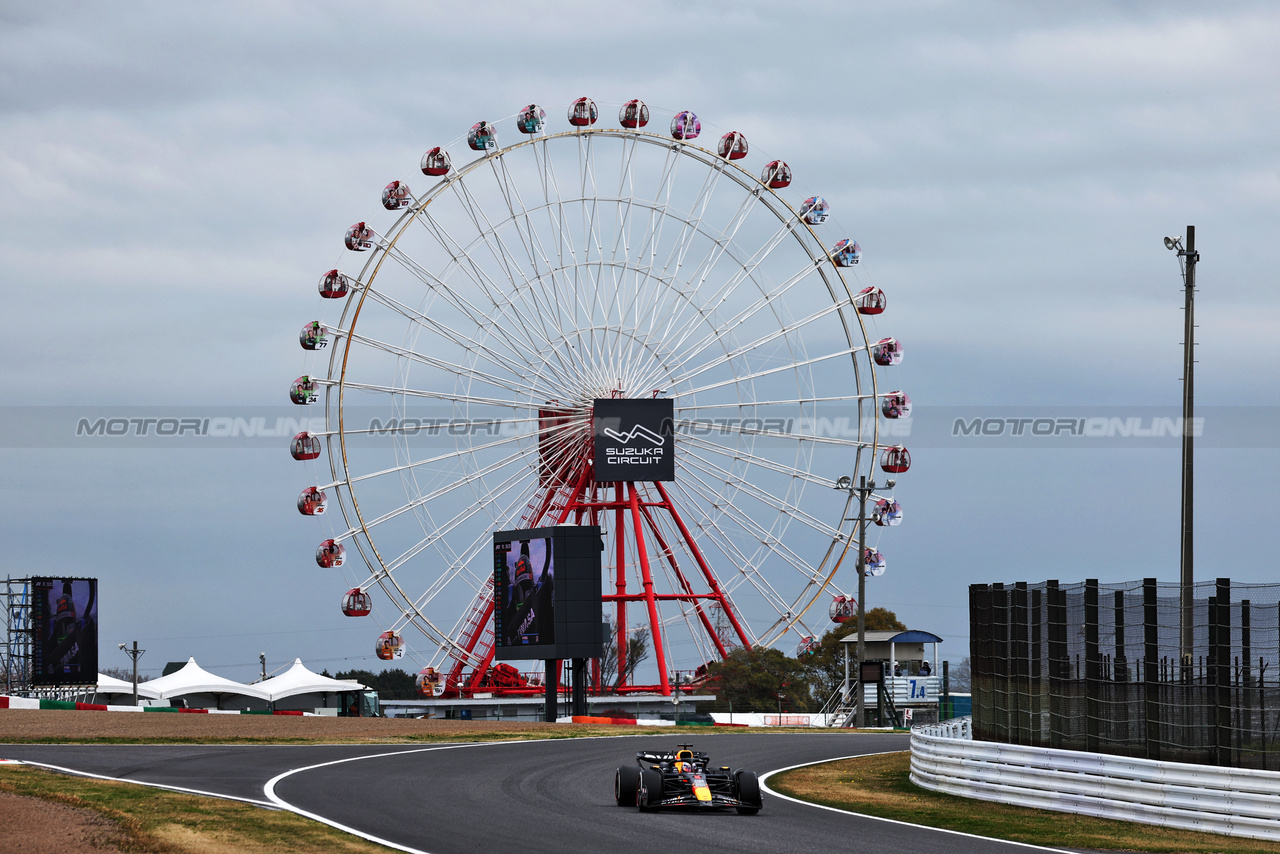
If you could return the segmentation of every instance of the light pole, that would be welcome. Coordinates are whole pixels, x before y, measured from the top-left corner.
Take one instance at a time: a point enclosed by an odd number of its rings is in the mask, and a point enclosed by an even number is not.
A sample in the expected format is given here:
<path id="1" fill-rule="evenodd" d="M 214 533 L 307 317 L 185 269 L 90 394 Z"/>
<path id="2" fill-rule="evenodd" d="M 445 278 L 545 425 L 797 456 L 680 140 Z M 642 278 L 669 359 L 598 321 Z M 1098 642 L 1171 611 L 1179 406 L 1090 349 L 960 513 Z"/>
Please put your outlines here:
<path id="1" fill-rule="evenodd" d="M 865 476 L 860 477 L 858 486 L 853 486 L 851 478 L 847 475 L 839 478 L 834 488 L 848 492 L 852 496 L 856 495 L 859 505 L 858 516 L 844 521 L 856 521 L 858 526 L 858 558 L 857 562 L 858 582 L 857 605 L 857 628 L 858 636 L 856 657 L 858 672 L 857 688 L 855 696 L 855 718 L 856 726 L 861 727 L 864 723 L 864 690 L 861 682 L 862 666 L 865 659 L 865 592 L 866 570 L 865 558 L 866 544 L 866 524 L 868 520 L 866 512 L 866 504 L 877 486 L 874 481 L 868 482 Z M 893 488 L 896 483 L 892 478 L 885 483 L 886 488 Z"/>
<path id="2" fill-rule="evenodd" d="M 137 640 L 132 642 L 132 647 L 128 648 L 124 643 L 119 643 L 117 647 L 131 657 L 133 666 L 132 670 L 133 698 L 133 705 L 138 707 L 138 668 L 137 663 L 138 659 L 145 651 L 138 648 Z"/>
<path id="3" fill-rule="evenodd" d="M 1195 227 L 1188 224 L 1186 232 L 1186 247 L 1182 247 L 1182 238 L 1164 237 L 1164 244 L 1170 251 L 1176 251 L 1182 268 L 1185 293 L 1184 316 L 1184 344 L 1182 474 L 1180 598 L 1180 655 L 1184 669 L 1189 668 L 1193 649 L 1194 604 L 1193 599 L 1194 578 L 1193 563 L 1193 438 L 1192 421 L 1194 413 L 1194 314 L 1195 268 L 1200 256 L 1195 247 Z"/>

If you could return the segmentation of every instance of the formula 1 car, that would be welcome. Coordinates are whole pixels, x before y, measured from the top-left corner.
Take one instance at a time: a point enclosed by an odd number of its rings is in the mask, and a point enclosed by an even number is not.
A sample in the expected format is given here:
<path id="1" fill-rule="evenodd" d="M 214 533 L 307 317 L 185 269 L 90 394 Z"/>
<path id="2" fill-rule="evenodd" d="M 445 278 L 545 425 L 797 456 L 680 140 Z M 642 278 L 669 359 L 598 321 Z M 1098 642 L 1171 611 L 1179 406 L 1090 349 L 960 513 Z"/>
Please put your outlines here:
<path id="1" fill-rule="evenodd" d="M 729 766 L 711 767 L 707 753 L 693 751 L 690 744 L 680 744 L 675 752 L 659 752 L 641 751 L 636 753 L 636 766 L 619 766 L 615 775 L 615 799 L 618 806 L 636 806 L 642 813 L 667 808 L 698 809 L 734 807 L 740 815 L 754 815 L 762 808 L 763 803 L 757 776 L 754 772 L 743 770 L 732 771 Z"/>

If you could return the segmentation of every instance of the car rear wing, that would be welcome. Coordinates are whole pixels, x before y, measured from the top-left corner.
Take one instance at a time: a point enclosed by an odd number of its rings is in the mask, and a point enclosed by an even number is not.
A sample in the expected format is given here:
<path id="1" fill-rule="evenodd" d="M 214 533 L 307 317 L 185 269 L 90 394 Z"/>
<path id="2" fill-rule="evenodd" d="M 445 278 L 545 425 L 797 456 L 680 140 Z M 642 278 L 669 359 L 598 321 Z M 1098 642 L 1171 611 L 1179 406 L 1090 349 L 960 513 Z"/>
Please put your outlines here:
<path id="1" fill-rule="evenodd" d="M 644 765 L 657 764 L 676 761 L 677 751 L 664 751 L 660 752 L 650 751 L 637 751 L 636 756 L 637 764 Z M 709 763 L 709 754 L 699 751 L 691 751 L 694 761 L 704 764 Z"/>

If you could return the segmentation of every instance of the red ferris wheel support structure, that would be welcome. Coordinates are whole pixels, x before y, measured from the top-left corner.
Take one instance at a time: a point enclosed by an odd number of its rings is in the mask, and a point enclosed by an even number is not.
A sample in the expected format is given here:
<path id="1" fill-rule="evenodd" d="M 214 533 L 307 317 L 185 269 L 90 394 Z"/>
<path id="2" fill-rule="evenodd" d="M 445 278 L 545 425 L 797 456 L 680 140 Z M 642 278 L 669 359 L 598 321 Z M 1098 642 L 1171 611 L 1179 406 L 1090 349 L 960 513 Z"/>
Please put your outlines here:
<path id="1" fill-rule="evenodd" d="M 745 647 L 752 644 L 728 597 L 661 481 L 595 481 L 592 432 L 576 413 L 547 409 L 541 413 L 539 433 L 541 447 L 538 497 L 528 505 L 522 524 L 529 528 L 568 523 L 580 525 L 612 524 L 615 550 L 604 561 L 605 576 L 612 581 L 613 592 L 602 595 L 604 604 L 613 606 L 618 674 L 627 674 L 628 606 L 633 603 L 644 606 L 659 677 L 658 684 L 633 684 L 627 675 L 617 681 L 617 694 L 658 692 L 669 697 L 673 690 L 667 666 L 663 627 L 658 605 L 664 601 L 688 602 L 720 659 L 730 652 L 709 611 L 714 607 L 728 620 L 732 638 Z M 537 694 L 542 688 L 528 686 L 512 672 L 498 674 L 492 666 L 494 657 L 492 580 L 474 603 L 451 657 L 446 683 L 451 693 L 484 690 L 508 695 Z M 671 592 L 658 592 L 654 570 L 665 563 L 675 587 Z M 628 557 L 638 570 L 641 590 L 631 591 L 628 583 Z M 660 522 L 668 518 L 674 528 L 665 533 Z M 681 563 L 681 554 L 692 558 L 693 567 Z"/>

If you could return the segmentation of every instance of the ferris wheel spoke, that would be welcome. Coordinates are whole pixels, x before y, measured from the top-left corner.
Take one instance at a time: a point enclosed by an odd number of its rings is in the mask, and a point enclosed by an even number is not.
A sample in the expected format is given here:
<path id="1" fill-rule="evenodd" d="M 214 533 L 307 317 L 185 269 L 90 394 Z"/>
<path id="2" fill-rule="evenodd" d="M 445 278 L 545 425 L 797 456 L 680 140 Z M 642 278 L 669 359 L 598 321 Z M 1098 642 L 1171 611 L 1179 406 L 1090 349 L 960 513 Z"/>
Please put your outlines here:
<path id="1" fill-rule="evenodd" d="M 544 335 L 550 338 L 548 326 L 557 333 L 562 333 L 564 327 L 557 320 L 558 312 L 546 310 L 551 308 L 540 303 L 533 289 L 521 288 L 527 278 L 518 271 L 519 263 L 506 245 L 500 229 L 491 221 L 483 207 L 477 202 L 463 180 L 459 179 L 454 190 L 463 194 L 469 203 L 465 203 L 482 241 L 503 269 L 510 282 L 512 294 L 525 294 L 529 295 L 528 303 L 542 328 Z M 552 353 L 561 363 L 560 368 L 566 374 L 571 374 L 575 366 L 563 363 L 561 348 L 553 348 Z M 519 328 L 524 325 L 528 312 L 517 312 L 508 318 Z M 513 209 L 509 220 L 504 221 L 514 224 L 518 232 L 518 217 Z M 487 294 L 495 304 L 501 306 L 501 301 L 496 294 Z M 502 183 L 496 168 L 493 175 Z"/>
<path id="2" fill-rule="evenodd" d="M 693 395 L 725 386 L 742 384 L 765 377 L 815 364 L 835 358 L 839 358 L 852 355 L 866 348 L 860 346 L 835 351 L 808 359 L 785 364 L 705 385 L 697 388 L 681 391 L 682 395 Z"/>
<path id="3" fill-rule="evenodd" d="M 436 596 L 445 590 L 448 582 L 454 578 L 461 578 L 468 582 L 468 587 L 477 594 L 485 589 L 484 580 L 464 571 L 467 567 L 471 566 L 484 548 L 492 543 L 492 533 L 485 531 L 460 550 L 450 550 L 453 558 L 449 568 L 450 572 L 443 575 L 427 588 L 423 595 L 411 603 L 414 608 L 419 609 L 424 608 L 432 602 Z M 507 504 L 497 518 L 507 518 L 525 497 L 517 493 L 517 498 Z"/>
<path id="4" fill-rule="evenodd" d="M 497 368 L 510 371 L 512 360 L 530 367 L 527 362 L 519 353 L 506 354 L 497 352 L 483 343 L 469 336 L 464 335 L 448 325 L 443 324 L 387 295 L 372 288 L 366 288 L 367 296 L 388 309 L 442 337 L 464 350 L 476 355 L 484 357 L 489 364 Z M 476 328 L 485 328 L 478 324 Z"/>
<path id="5" fill-rule="evenodd" d="M 531 259 L 536 275 L 528 281 L 528 287 L 517 287 L 513 292 L 513 298 L 517 295 L 525 297 L 542 322 L 544 333 L 550 341 L 557 336 L 565 340 L 576 336 L 581 346 L 581 335 L 574 322 L 575 314 L 568 308 L 575 308 L 579 311 L 588 311 L 577 290 L 561 285 L 562 280 L 569 280 L 564 268 L 558 267 L 550 260 L 533 224 L 533 220 L 517 184 L 504 163 L 500 174 L 495 167 L 495 175 L 511 215 L 511 222 L 515 223 L 522 240 L 527 239 L 519 230 L 518 223 L 524 220 Z M 542 294 L 535 283 L 541 283 L 545 277 L 550 280 L 550 294 Z M 533 259 L 535 250 L 546 270 L 545 274 L 537 270 L 537 261 Z M 580 368 L 586 368 L 587 359 L 577 352 Z M 573 303 L 556 296 L 573 293 Z M 557 348 L 557 356 L 562 355 Z"/>
<path id="6" fill-rule="evenodd" d="M 367 531 L 417 508 L 450 494 L 455 490 L 472 483 L 525 457 L 527 452 L 520 450 L 504 459 L 495 462 L 459 480 L 420 496 L 380 516 L 365 521 L 360 527 L 351 528 L 332 539 L 339 542 L 348 539 L 361 530 Z"/>
<path id="7" fill-rule="evenodd" d="M 760 575 L 756 566 L 764 546 L 759 536 L 751 533 L 752 543 L 758 543 L 755 556 L 748 556 L 729 535 L 720 517 L 726 516 L 723 497 L 700 481 L 693 479 L 687 482 L 676 480 L 675 485 L 686 501 L 687 505 L 701 514 L 695 521 L 695 527 L 720 548 L 726 557 L 737 564 L 737 575 L 739 579 L 745 578 L 763 596 L 774 604 L 785 605 L 784 601 Z M 714 520 L 700 505 L 704 502 L 718 511 Z M 730 588 L 736 587 L 739 582 L 731 580 L 724 586 Z M 740 532 L 747 533 L 739 527 Z"/>
<path id="8" fill-rule="evenodd" d="M 732 460 L 747 462 L 767 470 L 792 477 L 814 485 L 829 487 L 833 481 L 828 477 L 822 477 L 805 470 L 783 464 L 755 454 L 738 447 L 728 447 L 694 436 L 682 435 L 682 443 L 690 443 L 702 449 L 716 453 Z"/>
<path id="9" fill-rule="evenodd" d="M 519 384 L 513 380 L 457 363 L 419 353 L 414 350 L 395 345 L 362 335 L 351 335 L 352 341 L 384 352 L 440 370 L 446 373 L 471 380 L 476 380 L 510 392 L 519 394 L 528 392 L 528 386 Z"/>
<path id="10" fill-rule="evenodd" d="M 760 196 L 757 192 L 747 196 L 731 218 L 720 239 L 714 241 L 707 256 L 693 272 L 687 292 L 691 294 L 699 293 L 717 264 L 722 260 L 740 229 L 754 209 Z M 650 315 L 649 322 L 650 335 L 654 333 L 654 323 L 657 317 L 667 313 L 656 311 Z M 675 308 L 677 312 L 687 311 L 687 306 L 677 304 Z M 672 316 L 669 326 L 680 322 L 678 316 Z M 705 311 L 698 314 L 705 316 Z"/>
<path id="11" fill-rule="evenodd" d="M 794 219 L 782 223 L 775 233 L 766 240 L 763 246 L 751 256 L 726 280 L 717 293 L 713 294 L 704 307 L 704 312 L 709 314 L 718 311 L 720 306 L 732 297 L 738 286 L 747 281 L 754 281 L 755 274 L 772 254 L 795 230 L 799 221 Z M 673 349 L 677 349 L 684 341 L 676 340 Z M 677 323 L 677 318 L 672 317 L 672 324 Z"/>
<path id="12" fill-rule="evenodd" d="M 745 436 L 756 436 L 794 440 L 798 444 L 805 443 L 826 444 L 854 448 L 873 448 L 879 446 L 873 441 L 852 440 L 839 437 L 828 437 L 790 432 L 748 428 L 725 423 L 714 423 L 710 425 L 716 433 Z M 678 419 L 673 422 L 675 429 L 683 433 L 688 433 L 697 422 Z M 705 422 L 701 422 L 701 427 L 709 426 Z"/>
<path id="13" fill-rule="evenodd" d="M 522 328 L 524 319 L 517 315 L 508 314 L 504 307 L 507 303 L 498 297 L 498 287 L 476 262 L 468 248 L 459 243 L 424 207 L 417 212 L 415 217 L 451 258 L 452 267 L 462 271 L 472 282 L 495 306 L 501 315 L 502 326 L 497 320 L 487 318 L 481 310 L 458 294 L 456 288 L 451 288 L 440 278 L 431 275 L 424 270 L 420 276 L 430 287 L 434 281 L 453 307 L 469 319 L 478 330 L 484 330 L 508 347 L 513 347 L 512 356 L 527 367 L 533 369 L 540 359 L 539 355 L 527 349 L 522 352 L 513 346 L 512 336 L 501 334 L 505 328 Z M 483 234 L 477 239 L 484 240 Z"/>
<path id="14" fill-rule="evenodd" d="M 556 239 L 558 269 L 573 272 L 554 279 L 553 284 L 557 285 L 558 305 L 571 306 L 591 317 L 591 312 L 583 298 L 578 255 L 572 231 L 568 226 L 565 208 L 566 200 L 560 190 L 553 159 L 547 151 L 547 139 L 542 140 L 542 157 L 538 158 L 538 146 L 532 146 L 536 161 L 541 167 L 543 196 L 545 201 L 548 227 Z M 566 248 L 573 263 L 568 265 L 565 260 Z M 588 288 L 588 293 L 598 293 L 598 287 Z M 564 288 L 558 288 L 562 281 Z M 569 337 L 566 329 L 565 338 Z"/>
<path id="15" fill-rule="evenodd" d="M 401 420 L 393 419 L 385 424 L 379 423 L 368 428 L 344 428 L 340 433 L 344 435 L 403 435 L 412 436 L 420 434 L 437 435 L 443 433 L 455 436 L 483 433 L 489 435 L 502 432 L 503 428 L 521 424 L 534 424 L 537 419 L 532 417 L 507 419 L 496 418 L 472 419 L 453 417 L 446 419 L 425 419 L 406 417 Z M 337 431 L 312 432 L 317 436 L 340 435 Z"/>
<path id="16" fill-rule="evenodd" d="M 893 392 L 884 392 L 876 394 L 859 394 L 824 396 L 812 396 L 781 400 L 755 400 L 748 404 L 737 402 L 716 402 L 701 404 L 676 404 L 675 409 L 676 414 L 687 411 L 715 409 L 741 409 L 748 406 L 755 410 L 770 406 L 802 406 L 812 404 L 831 402 L 842 402 L 872 400 L 882 397 L 892 396 Z"/>
<path id="17" fill-rule="evenodd" d="M 824 259 L 820 259 L 807 264 L 787 278 L 778 286 L 770 290 L 760 287 L 761 295 L 745 309 L 722 324 L 725 333 L 731 332 L 751 318 L 763 308 L 772 307 L 773 303 L 814 272 Z M 753 273 L 787 234 L 794 230 L 794 222 L 775 235 L 778 240 L 770 245 L 759 257 L 746 262 L 738 272 L 728 278 L 724 285 L 707 302 L 703 309 L 704 314 L 713 315 L 728 301 L 743 282 L 754 281 Z M 669 344 L 672 352 L 681 352 L 695 325 L 687 324 L 684 333 Z M 706 336 L 691 351 L 697 354 L 717 336 Z M 674 317 L 668 327 L 675 327 Z"/>
<path id="18" fill-rule="evenodd" d="M 660 278 L 674 278 L 672 263 L 677 270 L 684 266 L 694 237 L 702 231 L 707 209 L 724 173 L 724 166 L 717 162 L 709 171 L 690 207 L 690 216 L 682 222 L 681 231 L 669 253 Z M 740 204 L 738 210 L 730 220 L 730 228 L 721 231 L 706 256 L 694 270 L 688 281 L 693 282 L 706 267 L 709 261 L 712 265 L 719 254 L 716 250 L 722 251 L 731 241 L 736 228 L 732 227 L 750 207 L 750 197 Z M 695 284 L 688 292 L 696 293 L 699 287 Z"/>
<path id="19" fill-rule="evenodd" d="M 369 383 L 360 383 L 352 381 L 345 381 L 340 384 L 349 389 L 360 390 L 405 397 L 447 401 L 457 403 L 469 403 L 510 408 L 529 409 L 528 401 L 509 400 L 500 398 L 479 397 L 448 392 L 438 392 L 408 388 L 403 386 L 392 386 Z M 323 385 L 339 385 L 337 381 L 317 381 Z"/>
<path id="20" fill-rule="evenodd" d="M 723 353 L 676 377 L 677 382 L 684 382 L 707 371 L 720 366 L 782 338 L 787 338 L 839 310 L 851 302 L 846 301 L 834 303 L 797 321 L 782 325 L 771 332 Z"/>
<path id="21" fill-rule="evenodd" d="M 735 520 L 744 532 L 759 540 L 763 548 L 793 568 L 807 581 L 812 581 L 812 570 L 803 559 L 782 541 L 780 536 L 769 531 L 734 504 L 727 502 L 722 507 L 724 513 Z M 740 483 L 730 483 L 734 486 L 740 486 Z"/>
<path id="22" fill-rule="evenodd" d="M 733 484 L 734 488 L 748 495 L 791 519 L 798 521 L 818 533 L 828 537 L 836 537 L 841 530 L 800 509 L 797 505 L 760 488 L 731 470 L 715 463 L 691 449 L 686 449 L 685 465 L 709 475 Z"/>
<path id="23" fill-rule="evenodd" d="M 705 522 L 701 519 L 697 520 L 696 527 L 710 541 L 716 544 L 727 558 L 738 563 L 737 578 L 751 586 L 764 601 L 776 610 L 785 609 L 787 605 L 786 601 L 762 575 L 756 565 L 758 558 L 746 555 L 737 544 L 732 541 L 719 525 L 713 523 L 708 516 Z M 691 492 L 684 483 L 676 481 L 677 489 L 684 495 L 690 506 L 695 507 L 702 501 L 714 504 L 719 498 L 713 494 L 708 495 L 704 486 L 696 481 Z M 730 590 L 739 585 L 731 582 L 724 586 Z M 723 509 L 718 504 L 716 509 Z"/>
<path id="24" fill-rule="evenodd" d="M 463 455 L 471 456 L 478 452 L 491 450 L 511 443 L 527 440 L 528 436 L 516 435 L 501 438 L 493 442 L 460 450 L 456 449 L 444 454 L 407 463 L 365 474 L 336 479 L 320 489 L 326 489 L 347 485 L 362 482 L 392 474 L 408 471 L 424 466 L 434 465 L 456 459 Z M 327 435 L 335 435 L 337 431 L 329 431 Z"/>
<path id="25" fill-rule="evenodd" d="M 623 151 L 620 161 L 620 170 L 616 202 L 618 209 L 619 225 L 610 256 L 616 262 L 621 260 L 625 269 L 630 257 L 630 231 L 631 213 L 635 207 L 635 184 L 633 170 L 634 159 L 638 143 L 636 139 L 632 138 L 623 141 Z"/>
<path id="26" fill-rule="evenodd" d="M 494 174 L 511 216 L 511 220 L 528 252 L 535 277 L 529 281 L 527 290 L 517 287 L 516 292 L 526 294 L 528 299 L 541 314 L 545 311 L 547 315 L 557 317 L 558 322 L 553 325 L 558 333 L 565 334 L 568 326 L 563 304 L 553 296 L 562 292 L 559 279 L 562 272 L 548 256 L 517 183 L 508 168 L 505 160 L 500 160 L 500 167 L 495 165 Z M 552 298 L 548 299 L 532 285 L 536 282 L 540 283 L 545 276 L 550 278 Z M 521 232 L 520 223 L 525 227 Z"/>
<path id="27" fill-rule="evenodd" d="M 823 592 L 833 587 L 832 582 L 853 545 L 853 537 L 835 539 L 829 544 L 826 552 L 816 569 L 814 583 L 821 580 L 817 590 L 813 590 L 813 583 L 804 589 L 790 604 L 784 613 L 763 635 L 769 644 L 775 642 L 798 622 L 807 629 L 807 625 L 801 620 Z M 852 493 L 850 493 L 842 517 L 849 512 L 849 508 L 852 504 Z M 798 616 L 790 620 L 786 618 L 798 612 Z M 840 555 L 832 562 L 833 557 L 838 550 Z M 824 570 L 828 563 L 832 564 L 829 570 Z"/>
<path id="28" fill-rule="evenodd" d="M 423 266 L 397 247 L 389 247 L 388 254 L 408 271 L 429 287 L 435 293 L 444 295 L 445 299 L 479 328 L 491 330 L 496 323 L 477 307 L 457 294 L 456 289 L 451 289 Z M 519 358 L 531 367 L 537 357 L 532 351 L 525 349 L 522 354 L 519 347 L 513 347 L 513 355 Z M 510 346 L 515 341 L 509 336 L 494 336 Z M 514 317 L 506 317 L 507 323 L 514 323 L 519 319 Z"/>
<path id="29" fill-rule="evenodd" d="M 624 141 L 623 154 L 621 159 L 617 198 L 619 224 L 611 252 L 611 259 L 622 266 L 621 275 L 615 270 L 613 277 L 615 293 L 622 293 L 627 280 L 637 281 L 639 277 L 630 269 L 632 214 L 637 208 L 633 164 L 638 142 L 634 137 Z M 638 307 L 641 297 L 641 288 L 631 288 L 632 297 L 630 306 L 624 306 L 621 301 L 615 300 L 610 310 L 616 310 L 617 322 L 613 337 L 610 366 L 614 375 L 620 374 L 624 358 L 621 353 L 623 336 L 630 318 L 638 315 Z"/>
<path id="30" fill-rule="evenodd" d="M 577 251 L 573 238 L 573 230 L 567 226 L 565 218 L 565 200 L 560 188 L 556 172 L 554 160 L 547 151 L 548 139 L 542 139 L 543 156 L 541 163 L 545 177 L 543 184 L 546 202 L 549 227 L 557 239 L 557 250 L 561 269 L 576 268 L 578 261 Z M 573 282 L 574 298 L 571 302 L 575 305 L 581 304 L 580 296 L 577 292 L 577 283 Z M 565 249 L 574 263 L 566 264 L 564 257 Z M 554 201 L 550 194 L 554 191 Z"/>
<path id="31" fill-rule="evenodd" d="M 577 136 L 578 146 L 581 223 L 583 248 L 581 261 L 575 269 L 585 275 L 575 275 L 575 283 L 580 283 L 585 278 L 588 317 L 595 318 L 599 315 L 604 268 L 599 264 L 605 259 L 598 232 L 598 188 L 595 180 L 593 135 L 587 134 Z M 588 345 L 588 350 L 593 361 L 597 352 L 597 345 L 593 328 Z M 592 247 L 596 248 L 596 266 L 592 265 Z"/>
<path id="32" fill-rule="evenodd" d="M 446 536 L 484 510 L 486 506 L 500 492 L 515 485 L 517 479 L 526 475 L 525 471 L 517 471 L 483 495 L 469 507 L 435 529 L 432 533 L 385 565 L 389 573 L 393 572 L 436 542 L 443 542 Z M 473 476 L 468 482 L 476 480 Z"/>

